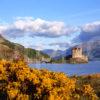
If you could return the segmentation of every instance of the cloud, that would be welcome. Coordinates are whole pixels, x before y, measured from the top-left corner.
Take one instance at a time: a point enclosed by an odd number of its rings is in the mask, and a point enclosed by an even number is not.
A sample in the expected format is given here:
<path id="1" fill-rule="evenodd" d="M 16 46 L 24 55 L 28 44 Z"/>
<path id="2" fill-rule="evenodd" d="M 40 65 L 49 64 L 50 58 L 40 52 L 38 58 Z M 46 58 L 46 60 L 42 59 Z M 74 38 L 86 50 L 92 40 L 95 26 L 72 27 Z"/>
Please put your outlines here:
<path id="1" fill-rule="evenodd" d="M 6 27 L 2 25 L 0 25 L 0 34 L 3 34 L 3 31 L 6 30 Z"/>
<path id="2" fill-rule="evenodd" d="M 82 26 L 81 25 L 81 30 L 80 34 L 78 38 L 83 42 L 92 40 L 96 39 L 100 39 L 100 21 L 96 21 L 96 22 L 86 24 Z"/>
<path id="3" fill-rule="evenodd" d="M 27 47 L 31 47 L 35 49 L 41 50 L 42 49 L 48 48 L 61 49 L 65 49 L 80 43 L 85 42 L 96 39 L 100 39 L 100 21 L 92 22 L 93 23 L 88 23 L 79 27 L 75 26 L 76 27 L 67 25 L 63 22 L 57 21 L 49 21 L 41 19 L 40 18 L 34 19 L 31 17 L 19 17 L 11 23 L 2 24 L 1 22 L 0 27 L 0 34 L 1 34 L 11 40 L 12 40 L 12 42 L 20 43 L 25 46 Z M 41 41 L 42 41 L 42 44 L 38 42 Z M 47 38 L 44 38 L 45 37 Z M 23 42 L 20 42 L 21 41 Z"/>
<path id="4" fill-rule="evenodd" d="M 29 49 L 30 47 L 36 50 L 41 50 L 45 49 L 43 44 L 41 43 L 37 43 L 39 44 L 35 44 L 29 45 Z"/>
<path id="5" fill-rule="evenodd" d="M 51 38 L 70 35 L 71 34 L 79 30 L 77 29 L 79 28 L 71 26 L 67 25 L 66 26 L 64 22 L 56 21 L 47 21 L 39 18 L 35 19 L 31 18 L 33 17 L 28 17 L 22 18 L 18 17 L 14 22 L 7 25 L 1 25 L 0 28 L 1 29 L 0 33 L 2 33 L 7 36 L 9 37 L 13 37 L 13 38 L 17 37 L 21 37 L 27 35 L 31 37 L 37 36 L 38 37 L 47 37 Z"/>
<path id="6" fill-rule="evenodd" d="M 66 49 L 70 47 L 71 45 L 72 47 L 72 44 L 67 42 L 68 43 L 64 42 L 58 42 L 60 41 L 53 43 L 49 44 L 49 46 L 59 47 L 57 48 L 62 49 Z"/>

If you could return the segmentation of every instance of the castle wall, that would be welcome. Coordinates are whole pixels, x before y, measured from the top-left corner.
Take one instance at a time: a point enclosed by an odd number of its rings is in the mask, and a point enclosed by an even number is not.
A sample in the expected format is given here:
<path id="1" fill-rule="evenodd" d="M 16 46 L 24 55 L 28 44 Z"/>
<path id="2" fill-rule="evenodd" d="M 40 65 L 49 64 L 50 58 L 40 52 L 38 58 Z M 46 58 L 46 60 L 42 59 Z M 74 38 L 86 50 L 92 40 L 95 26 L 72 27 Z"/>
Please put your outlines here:
<path id="1" fill-rule="evenodd" d="M 72 53 L 72 58 L 76 59 L 74 58 L 82 59 L 86 61 L 88 61 L 88 57 L 82 54 L 82 48 L 73 48 Z"/>
<path id="2" fill-rule="evenodd" d="M 82 57 L 82 49 L 78 48 L 76 48 L 72 50 L 72 58 Z"/>

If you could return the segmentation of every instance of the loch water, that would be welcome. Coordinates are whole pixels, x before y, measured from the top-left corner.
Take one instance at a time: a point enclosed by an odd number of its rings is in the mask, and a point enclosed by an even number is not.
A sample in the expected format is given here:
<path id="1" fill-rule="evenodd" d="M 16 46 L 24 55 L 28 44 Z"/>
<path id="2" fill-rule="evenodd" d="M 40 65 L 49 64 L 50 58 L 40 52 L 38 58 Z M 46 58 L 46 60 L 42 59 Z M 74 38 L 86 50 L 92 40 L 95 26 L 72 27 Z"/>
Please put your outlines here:
<path id="1" fill-rule="evenodd" d="M 41 69 L 42 68 L 49 69 L 47 70 L 58 72 L 63 72 L 68 75 L 82 75 L 91 74 L 100 73 L 100 61 L 90 61 L 89 63 L 83 64 L 64 64 L 66 63 L 62 64 L 57 64 L 43 63 L 29 64 L 30 67 L 35 68 Z"/>

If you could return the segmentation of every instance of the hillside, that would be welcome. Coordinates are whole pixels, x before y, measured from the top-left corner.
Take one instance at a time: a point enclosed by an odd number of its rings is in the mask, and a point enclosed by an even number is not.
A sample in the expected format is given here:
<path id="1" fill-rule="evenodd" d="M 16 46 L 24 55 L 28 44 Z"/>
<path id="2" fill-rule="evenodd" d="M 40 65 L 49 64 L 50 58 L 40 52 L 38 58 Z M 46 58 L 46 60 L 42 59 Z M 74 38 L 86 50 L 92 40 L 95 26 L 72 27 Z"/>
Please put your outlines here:
<path id="1" fill-rule="evenodd" d="M 60 50 L 56 50 L 48 49 L 44 49 L 46 50 L 42 50 L 42 52 L 48 55 L 52 58 L 56 59 L 60 57 L 59 56 L 67 54 L 66 53 L 66 51 Z"/>
<path id="2" fill-rule="evenodd" d="M 77 46 L 83 48 L 83 51 L 87 56 L 88 54 L 89 60 L 100 60 L 100 40 L 94 40 L 96 41 L 92 41 L 86 42 L 82 44 L 81 44 Z"/>
<path id="3" fill-rule="evenodd" d="M 81 47 L 83 49 L 83 53 L 87 55 L 90 61 L 92 60 L 93 61 L 100 60 L 100 40 L 96 40 L 87 42 L 74 46 L 75 47 Z M 55 55 L 54 59 L 57 60 L 63 61 L 62 60 L 62 59 L 66 59 L 65 60 L 69 58 L 70 56 L 71 58 L 71 51 L 73 47 L 72 47 L 68 49 L 64 51 L 63 50 L 63 55 L 62 53 L 58 55 Z M 55 54 L 57 54 L 56 52 Z"/>
<path id="4" fill-rule="evenodd" d="M 49 56 L 48 55 L 36 50 L 30 48 L 26 48 L 23 46 L 19 44 L 11 42 L 7 40 L 3 37 L 0 35 L 0 59 L 10 59 L 11 60 L 18 56 L 20 56 L 20 57 L 25 59 L 26 60 L 34 61 L 35 60 L 41 60 L 41 58 L 49 58 Z"/>

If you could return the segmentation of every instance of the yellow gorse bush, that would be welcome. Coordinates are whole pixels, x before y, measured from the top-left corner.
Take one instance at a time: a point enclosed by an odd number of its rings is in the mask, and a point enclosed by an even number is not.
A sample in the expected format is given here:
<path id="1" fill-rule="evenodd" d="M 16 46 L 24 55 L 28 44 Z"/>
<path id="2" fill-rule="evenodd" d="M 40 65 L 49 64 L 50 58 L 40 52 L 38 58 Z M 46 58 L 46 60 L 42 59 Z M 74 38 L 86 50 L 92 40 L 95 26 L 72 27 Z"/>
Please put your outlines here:
<path id="1" fill-rule="evenodd" d="M 10 100 L 80 100 L 85 97 L 89 99 L 86 100 L 96 100 L 98 99 L 96 95 L 93 90 L 93 88 L 89 85 L 83 85 L 83 87 L 81 88 L 76 88 L 76 81 L 78 81 L 74 78 L 70 78 L 63 73 L 53 72 L 49 71 L 45 69 L 37 70 L 39 69 L 33 69 L 29 67 L 22 61 L 12 62 L 3 60 L 1 61 L 0 62 L 0 100 L 5 100 L 3 99 Z"/>

